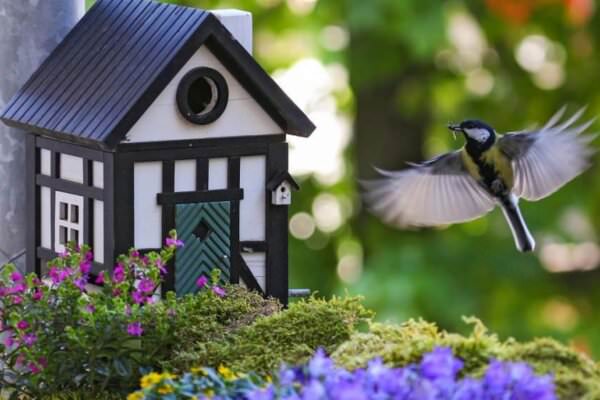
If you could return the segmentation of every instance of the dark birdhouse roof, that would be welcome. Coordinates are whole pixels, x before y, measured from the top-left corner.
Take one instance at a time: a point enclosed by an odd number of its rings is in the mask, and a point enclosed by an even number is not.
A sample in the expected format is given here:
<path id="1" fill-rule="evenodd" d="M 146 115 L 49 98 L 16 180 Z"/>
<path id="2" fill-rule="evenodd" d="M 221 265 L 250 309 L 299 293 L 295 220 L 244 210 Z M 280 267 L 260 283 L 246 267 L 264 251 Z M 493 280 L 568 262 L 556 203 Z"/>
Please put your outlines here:
<path id="1" fill-rule="evenodd" d="M 288 171 L 280 171 L 271 178 L 267 183 L 266 188 L 271 191 L 275 190 L 280 184 L 284 182 L 288 182 L 294 190 L 299 190 L 300 188 L 298 184 Z"/>
<path id="2" fill-rule="evenodd" d="M 207 11 L 144 0 L 98 0 L 11 100 L 0 115 L 1 119 L 7 124 L 47 136 L 56 137 L 82 144 L 105 148 L 114 148 L 125 136 L 129 130 L 200 46 L 206 45 L 282 129 L 285 133 L 308 137 L 315 127 L 305 114 L 300 110 L 215 17 Z"/>

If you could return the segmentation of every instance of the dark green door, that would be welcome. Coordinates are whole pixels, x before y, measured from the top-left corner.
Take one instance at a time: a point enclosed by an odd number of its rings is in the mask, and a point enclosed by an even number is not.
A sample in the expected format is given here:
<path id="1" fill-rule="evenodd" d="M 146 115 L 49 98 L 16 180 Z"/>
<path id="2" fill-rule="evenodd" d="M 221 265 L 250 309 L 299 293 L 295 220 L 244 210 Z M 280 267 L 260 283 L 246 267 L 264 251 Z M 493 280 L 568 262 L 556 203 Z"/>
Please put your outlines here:
<path id="1" fill-rule="evenodd" d="M 221 202 L 213 202 L 186 204 L 177 204 L 175 221 L 178 237 L 184 242 L 184 246 L 177 250 L 175 261 L 175 289 L 178 296 L 197 291 L 196 282 L 201 275 L 209 277 L 212 270 L 217 269 L 221 270 L 221 280 L 229 283 L 230 275 L 230 232 L 230 201 Z"/>

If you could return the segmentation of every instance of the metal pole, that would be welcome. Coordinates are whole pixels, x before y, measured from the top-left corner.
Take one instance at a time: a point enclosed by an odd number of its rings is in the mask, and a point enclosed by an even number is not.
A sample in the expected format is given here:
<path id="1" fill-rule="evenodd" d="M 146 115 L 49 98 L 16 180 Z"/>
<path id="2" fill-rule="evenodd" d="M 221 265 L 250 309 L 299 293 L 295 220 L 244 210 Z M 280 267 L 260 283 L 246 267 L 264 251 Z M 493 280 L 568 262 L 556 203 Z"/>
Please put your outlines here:
<path id="1" fill-rule="evenodd" d="M 66 34 L 84 13 L 84 0 L 0 0 L 0 109 L 4 107 L 10 99 Z M 25 165 L 24 132 L 0 124 L 0 265 L 12 260 L 23 270 L 24 266 L 25 231 L 25 184 L 24 177 Z"/>

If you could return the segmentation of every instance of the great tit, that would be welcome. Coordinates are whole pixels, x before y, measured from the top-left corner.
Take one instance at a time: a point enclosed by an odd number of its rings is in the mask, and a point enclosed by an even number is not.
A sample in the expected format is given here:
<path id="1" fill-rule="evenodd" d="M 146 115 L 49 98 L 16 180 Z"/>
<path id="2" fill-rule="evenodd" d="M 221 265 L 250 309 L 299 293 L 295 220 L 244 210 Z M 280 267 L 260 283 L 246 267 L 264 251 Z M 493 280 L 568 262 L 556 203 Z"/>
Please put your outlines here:
<path id="1" fill-rule="evenodd" d="M 593 152 L 589 145 L 595 135 L 582 135 L 595 120 L 576 125 L 585 110 L 580 110 L 565 122 L 560 123 L 565 111 L 564 106 L 540 129 L 516 132 L 500 135 L 487 123 L 477 120 L 466 120 L 458 124 L 447 125 L 453 134 L 463 134 L 466 141 L 462 149 L 441 155 L 419 164 L 409 163 L 409 168 L 398 171 L 377 170 L 382 175 L 379 179 L 363 182 L 365 202 L 371 211 L 388 223 L 399 227 L 432 226 L 463 222 L 475 219 L 489 212 L 497 205 L 501 208 L 511 229 L 517 249 L 523 252 L 535 250 L 535 242 L 525 223 L 518 205 L 519 198 L 534 201 L 544 198 L 554 192 L 581 173 L 589 166 Z"/>

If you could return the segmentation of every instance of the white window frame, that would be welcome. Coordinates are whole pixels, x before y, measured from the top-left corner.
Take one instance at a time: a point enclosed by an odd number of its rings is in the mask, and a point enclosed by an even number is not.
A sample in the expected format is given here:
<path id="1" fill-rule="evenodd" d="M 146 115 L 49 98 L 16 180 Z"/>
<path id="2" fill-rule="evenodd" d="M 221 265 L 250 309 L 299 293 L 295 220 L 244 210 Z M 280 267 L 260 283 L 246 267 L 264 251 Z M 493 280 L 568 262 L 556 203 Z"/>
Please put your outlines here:
<path id="1" fill-rule="evenodd" d="M 77 236 L 77 244 L 81 246 L 83 243 L 83 215 L 84 197 L 64 192 L 55 191 L 55 219 L 54 223 L 55 229 L 55 251 L 59 253 L 64 251 L 66 242 L 74 241 L 73 235 Z M 66 228 L 66 237 L 61 236 L 61 229 L 64 233 Z M 66 205 L 66 210 L 64 210 L 63 205 Z"/>

